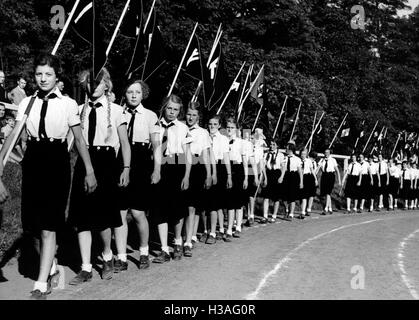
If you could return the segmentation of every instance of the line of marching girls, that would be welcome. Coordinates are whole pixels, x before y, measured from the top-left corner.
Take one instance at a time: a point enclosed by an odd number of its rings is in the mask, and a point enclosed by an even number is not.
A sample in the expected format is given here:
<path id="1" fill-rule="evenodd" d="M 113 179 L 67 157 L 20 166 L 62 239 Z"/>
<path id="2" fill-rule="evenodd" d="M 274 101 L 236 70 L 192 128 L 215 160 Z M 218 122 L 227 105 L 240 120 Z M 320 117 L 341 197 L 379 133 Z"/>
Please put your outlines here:
<path id="1" fill-rule="evenodd" d="M 163 101 L 159 115 L 143 106 L 142 102 L 151 93 L 148 85 L 141 80 L 131 79 L 124 91 L 126 104 L 122 107 L 111 101 L 112 81 L 109 73 L 104 67 L 95 78 L 89 69 L 80 73 L 79 81 L 86 94 L 86 99 L 80 107 L 73 99 L 61 94 L 56 85 L 62 73 L 59 58 L 45 53 L 36 59 L 34 74 L 38 90 L 19 104 L 16 127 L 9 136 L 0 152 L 0 178 L 3 173 L 3 160 L 13 140 L 19 134 L 18 127 L 26 120 L 23 138 L 27 140 L 22 169 L 22 223 L 24 232 L 40 240 L 40 268 L 30 297 L 34 299 L 45 299 L 57 285 L 60 274 L 55 256 L 57 249 L 57 237 L 68 223 L 77 233 L 81 264 L 78 273 L 68 284 L 78 287 L 92 280 L 92 233 L 97 233 L 101 240 L 101 278 L 108 281 L 117 273 L 128 270 L 127 253 L 128 228 L 126 215 L 131 212 L 139 237 L 139 255 L 136 260 L 138 269 L 148 269 L 152 263 L 160 264 L 193 256 L 193 249 L 198 241 L 211 245 L 218 241 L 231 242 L 242 236 L 243 225 L 252 226 L 255 222 L 255 200 L 259 193 L 263 200 L 263 215 L 259 223 L 275 222 L 280 216 L 280 201 L 285 207 L 283 219 L 289 221 L 310 216 L 317 189 L 325 200 L 323 215 L 333 212 L 331 196 L 336 182 L 340 186 L 342 181 L 337 163 L 328 148 L 319 162 L 316 154 L 305 149 L 298 152 L 294 141 L 288 141 L 285 155 L 278 149 L 278 140 L 272 139 L 268 148 L 262 129 L 242 131 L 235 118 L 224 119 L 217 115 L 210 116 L 204 121 L 198 102 L 185 103 L 177 96 L 172 94 Z M 388 202 L 390 210 L 397 208 L 398 199 L 402 199 L 404 208 L 417 208 L 419 171 L 415 164 L 384 161 L 381 155 L 368 161 L 360 154 L 358 160 L 355 155 L 344 174 L 343 180 L 348 212 L 364 210 L 365 202 L 379 210 Z M 72 179 L 67 135 L 71 131 L 78 154 Z M 161 247 L 157 256 L 151 258 L 149 246 L 150 231 L 156 227 Z M 0 179 L 0 203 L 8 199 L 8 192 Z M 169 241 L 169 231 L 173 230 L 173 243 Z M 297 201 L 300 205 L 299 215 L 295 212 Z M 113 238 L 117 252 L 111 251 Z M 271 201 L 274 210 L 269 217 Z M 66 213 L 68 198 L 69 203 L 67 220 Z M 198 239 L 200 225 L 203 229 Z"/>

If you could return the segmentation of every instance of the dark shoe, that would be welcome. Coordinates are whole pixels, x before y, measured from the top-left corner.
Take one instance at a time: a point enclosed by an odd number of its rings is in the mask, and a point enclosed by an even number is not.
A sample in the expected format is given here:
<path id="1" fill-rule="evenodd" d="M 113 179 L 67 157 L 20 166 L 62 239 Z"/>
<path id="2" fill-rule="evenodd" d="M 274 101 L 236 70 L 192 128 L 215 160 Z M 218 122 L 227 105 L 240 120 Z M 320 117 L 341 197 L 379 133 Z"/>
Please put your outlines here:
<path id="1" fill-rule="evenodd" d="M 329 214 L 333 214 L 333 210 L 331 210 L 330 209 Z"/>
<path id="2" fill-rule="evenodd" d="M 103 261 L 102 273 L 101 274 L 103 280 L 111 280 L 113 275 L 114 269 L 114 260 L 113 258 L 109 261 Z"/>
<path id="3" fill-rule="evenodd" d="M 199 241 L 205 243 L 208 237 L 208 233 L 203 233 L 200 238 Z"/>
<path id="4" fill-rule="evenodd" d="M 223 238 L 224 242 L 232 242 L 232 235 L 225 233 Z"/>
<path id="5" fill-rule="evenodd" d="M 346 210 L 346 214 L 351 214 L 351 210 Z"/>
<path id="6" fill-rule="evenodd" d="M 240 238 L 240 234 L 241 232 L 237 230 L 233 233 L 233 237 L 236 238 Z"/>
<path id="7" fill-rule="evenodd" d="M 216 243 L 216 237 L 215 237 L 211 235 L 209 235 L 209 237 L 207 239 L 206 244 L 211 244 L 209 245 L 214 244 Z"/>
<path id="8" fill-rule="evenodd" d="M 216 236 L 216 240 L 219 241 L 223 240 L 223 234 L 221 232 L 217 232 Z"/>
<path id="9" fill-rule="evenodd" d="M 276 218 L 271 218 L 267 221 L 270 223 L 275 223 L 276 222 Z"/>
<path id="10" fill-rule="evenodd" d="M 149 256 L 147 255 L 140 255 L 140 257 L 139 261 L 137 265 L 139 269 L 145 269 L 149 268 L 150 264 Z"/>
<path id="11" fill-rule="evenodd" d="M 118 273 L 124 271 L 126 271 L 128 267 L 128 263 L 118 259 L 116 259 L 114 265 L 114 273 Z"/>
<path id="12" fill-rule="evenodd" d="M 253 218 L 249 218 L 246 223 L 246 226 L 249 227 L 253 226 L 254 222 L 254 219 Z"/>
<path id="13" fill-rule="evenodd" d="M 265 224 L 269 221 L 265 218 L 261 218 L 263 219 L 259 220 L 259 223 L 261 224 Z"/>
<path id="14" fill-rule="evenodd" d="M 170 259 L 170 255 L 167 252 L 163 251 L 161 251 L 159 255 L 151 261 L 154 263 L 162 263 L 169 262 L 171 258 Z"/>
<path id="15" fill-rule="evenodd" d="M 304 215 L 300 215 L 296 218 L 303 220 L 305 218 Z"/>
<path id="16" fill-rule="evenodd" d="M 308 212 L 304 215 L 308 217 L 311 216 L 309 212 Z"/>
<path id="17" fill-rule="evenodd" d="M 357 213 L 358 211 L 358 213 L 362 213 L 362 209 L 358 209 Z"/>
<path id="18" fill-rule="evenodd" d="M 51 289 L 53 289 L 57 287 L 59 283 L 60 275 L 58 268 L 54 274 L 49 276 L 47 281 L 49 290 L 51 293 Z"/>
<path id="19" fill-rule="evenodd" d="M 30 299 L 33 300 L 45 300 L 47 299 L 48 291 L 46 292 L 41 292 L 41 291 L 37 289 L 30 292 L 31 294 Z"/>
<path id="20" fill-rule="evenodd" d="M 324 211 L 320 214 L 322 215 L 326 215 L 326 212 Z"/>
<path id="21" fill-rule="evenodd" d="M 192 257 L 192 251 L 191 247 L 187 246 L 184 246 L 183 250 L 184 252 L 184 256 L 187 257 Z"/>
<path id="22" fill-rule="evenodd" d="M 176 261 L 181 260 L 182 256 L 182 246 L 180 245 L 174 245 L 173 257 L 173 261 L 174 260 Z"/>
<path id="23" fill-rule="evenodd" d="M 69 282 L 69 285 L 77 285 L 81 284 L 85 282 L 90 282 L 92 279 L 92 272 L 89 272 L 82 270 Z"/>

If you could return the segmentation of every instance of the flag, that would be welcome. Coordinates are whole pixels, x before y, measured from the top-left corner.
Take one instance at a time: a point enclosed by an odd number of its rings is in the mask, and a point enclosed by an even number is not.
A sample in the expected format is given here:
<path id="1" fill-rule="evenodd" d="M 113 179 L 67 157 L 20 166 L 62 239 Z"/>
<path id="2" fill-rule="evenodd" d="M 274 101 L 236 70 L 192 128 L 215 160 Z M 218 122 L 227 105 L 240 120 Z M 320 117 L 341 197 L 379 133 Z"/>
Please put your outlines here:
<path id="1" fill-rule="evenodd" d="M 206 105 L 209 111 L 210 110 L 215 107 L 219 107 L 224 97 L 227 93 L 229 89 L 229 85 L 230 81 L 224 67 L 224 58 L 220 40 L 217 45 L 213 55 L 209 60 L 204 71 L 204 90 Z"/>
<path id="2" fill-rule="evenodd" d="M 128 10 L 121 25 L 120 30 L 120 35 L 136 40 L 140 33 L 143 23 L 143 0 L 131 0 Z"/>
<path id="3" fill-rule="evenodd" d="M 75 12 L 73 21 L 72 22 L 72 28 L 79 37 L 81 39 L 89 45 L 91 49 L 91 56 L 93 77 L 92 82 L 95 79 L 105 64 L 107 59 L 106 54 L 106 47 L 103 41 L 103 33 L 99 23 L 100 19 L 95 0 L 82 0 L 79 4 Z"/>
<path id="4" fill-rule="evenodd" d="M 237 121 L 239 119 L 244 105 L 244 100 L 243 100 L 250 88 L 251 82 L 250 84 L 250 80 L 253 68 L 253 63 L 249 68 L 246 77 L 242 86 L 240 95 L 238 99 L 237 117 Z"/>
<path id="5" fill-rule="evenodd" d="M 150 46 L 147 52 L 146 60 L 144 64 L 143 74 L 142 75 L 142 79 L 145 81 L 151 77 L 165 64 L 167 60 L 167 56 L 163 39 L 159 26 L 155 25 L 152 34 L 150 42 Z"/>
<path id="6" fill-rule="evenodd" d="M 252 90 L 250 93 L 251 97 L 252 97 L 256 100 L 258 104 L 263 105 L 264 103 L 264 97 L 265 87 L 264 80 L 265 82 L 264 75 L 264 67 L 262 67 L 262 69 L 259 73 L 257 78 L 254 80 Z"/>
<path id="7" fill-rule="evenodd" d="M 345 128 L 347 129 L 343 129 L 341 134 L 341 138 L 349 136 L 350 130 L 350 128 Z"/>
<path id="8" fill-rule="evenodd" d="M 192 41 L 190 45 L 183 64 L 182 69 L 185 73 L 196 80 L 200 81 L 204 80 L 203 74 L 202 59 L 200 46 L 199 41 L 197 34 L 195 34 Z"/>

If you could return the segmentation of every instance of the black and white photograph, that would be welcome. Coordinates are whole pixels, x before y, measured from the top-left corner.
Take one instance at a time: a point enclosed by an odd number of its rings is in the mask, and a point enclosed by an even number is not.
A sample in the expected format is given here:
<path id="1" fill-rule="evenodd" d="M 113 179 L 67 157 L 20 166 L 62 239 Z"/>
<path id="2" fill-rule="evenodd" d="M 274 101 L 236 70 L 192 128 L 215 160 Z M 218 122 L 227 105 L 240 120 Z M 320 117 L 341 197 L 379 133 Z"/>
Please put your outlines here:
<path id="1" fill-rule="evenodd" d="M 137 301 L 138 310 L 149 311 L 156 319 L 233 318 L 251 319 L 279 309 L 273 301 L 419 300 L 419 0 L 0 0 L 0 301 L 42 300 L 74 301 L 87 300 Z"/>

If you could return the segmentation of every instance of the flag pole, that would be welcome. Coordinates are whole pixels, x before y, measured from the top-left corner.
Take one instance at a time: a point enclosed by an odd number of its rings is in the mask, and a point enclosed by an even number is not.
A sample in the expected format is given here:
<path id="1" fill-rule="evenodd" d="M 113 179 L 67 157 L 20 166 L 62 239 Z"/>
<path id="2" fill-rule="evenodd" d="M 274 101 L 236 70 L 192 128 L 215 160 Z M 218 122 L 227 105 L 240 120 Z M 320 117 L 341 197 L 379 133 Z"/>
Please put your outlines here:
<path id="1" fill-rule="evenodd" d="M 231 87 L 230 85 L 230 90 L 228 91 L 221 104 L 217 112 L 216 111 L 217 116 L 219 114 L 227 99 L 231 91 L 231 89 L 234 84 L 237 80 L 241 73 L 246 63 L 246 61 L 244 61 L 234 80 L 233 81 Z"/>
<path id="2" fill-rule="evenodd" d="M 254 64 L 252 64 L 249 68 L 244 84 L 243 89 L 240 96 L 239 101 L 238 114 L 237 118 L 237 122 L 238 122 L 241 114 L 242 106 L 242 100 L 244 93 L 249 77 L 250 79 L 251 72 L 252 74 Z"/>
<path id="3" fill-rule="evenodd" d="M 146 21 L 144 25 L 143 33 L 145 33 L 147 26 L 151 18 L 151 15 L 155 6 L 156 0 L 154 0 L 150 9 L 149 14 Z"/>
<path id="4" fill-rule="evenodd" d="M 367 142 L 362 151 L 362 153 L 364 153 L 366 149 L 373 134 L 378 124 L 378 120 L 377 120 L 372 131 L 371 132 L 371 133 L 367 141 Z"/>
<path id="5" fill-rule="evenodd" d="M 301 100 L 297 111 L 296 118 L 294 122 L 294 125 L 292 130 L 291 135 L 289 140 L 292 140 L 294 132 L 295 132 L 295 130 L 299 117 L 300 110 L 301 108 L 302 102 Z"/>
<path id="6" fill-rule="evenodd" d="M 392 152 L 390 158 L 393 158 L 394 153 L 397 147 L 399 141 L 401 137 L 401 133 L 399 133 L 398 136 L 398 138 L 396 142 Z"/>
<path id="7" fill-rule="evenodd" d="M 198 96 L 202 87 L 203 83 L 203 82 L 204 81 L 200 80 L 193 96 L 191 100 L 191 102 L 196 102 L 198 98 Z"/>
<path id="8" fill-rule="evenodd" d="M 209 57 L 206 65 L 209 67 L 209 64 L 215 52 L 216 46 L 217 46 L 220 39 L 222 35 L 223 31 L 221 31 L 221 27 L 222 25 L 221 22 L 217 31 L 216 37 L 215 37 L 213 45 L 211 49 Z"/>
<path id="9" fill-rule="evenodd" d="M 338 129 L 335 134 L 330 144 L 329 145 L 328 149 L 330 149 L 332 146 L 334 142 L 337 137 L 338 133 L 339 135 L 340 130 L 344 124 L 346 119 L 348 115 L 348 113 L 346 113 L 346 114 Z"/>
<path id="10" fill-rule="evenodd" d="M 264 69 L 264 65 L 263 64 L 257 75 L 255 79 L 255 81 L 252 82 L 250 87 L 246 95 L 241 102 L 241 107 L 242 107 L 245 101 L 251 92 L 256 82 L 256 79 L 258 79 L 258 78 L 263 70 Z"/>
<path id="11" fill-rule="evenodd" d="M 316 124 L 317 114 L 317 109 L 315 112 L 312 128 L 312 132 L 314 129 Z M 312 139 L 309 144 L 308 153 L 310 153 L 312 146 Z"/>
<path id="12" fill-rule="evenodd" d="M 379 139 L 383 139 L 381 138 L 380 138 L 384 131 L 385 127 L 384 125 L 382 128 L 382 129 L 379 134 L 377 138 L 377 140 Z M 369 154 L 370 156 L 373 152 L 375 148 L 374 145 Z M 377 149 L 378 151 L 378 148 Z"/>
<path id="13" fill-rule="evenodd" d="M 326 112 L 323 112 L 320 117 L 316 125 L 316 126 L 312 132 L 309 139 L 306 144 L 304 148 L 307 148 L 308 145 L 312 140 L 314 136 L 315 131 L 317 131 L 317 129 L 320 124 L 323 117 L 325 113 Z"/>
<path id="14" fill-rule="evenodd" d="M 260 107 L 256 118 L 252 128 L 252 132 L 254 131 L 258 120 L 261 112 L 264 105 L 263 102 Z"/>
<path id="15" fill-rule="evenodd" d="M 115 39 L 119 30 L 123 20 L 127 11 L 131 0 L 127 0 L 127 1 L 124 8 L 117 25 L 115 29 L 113 34 L 106 51 L 106 56 L 108 56 Z"/>
<path id="16" fill-rule="evenodd" d="M 284 110 L 288 97 L 286 94 L 283 104 L 280 114 L 280 115 L 275 128 L 272 139 L 274 139 L 276 135 L 279 124 L 282 116 L 284 112 Z"/>
<path id="17" fill-rule="evenodd" d="M 76 0 L 76 1 L 69 15 L 66 22 L 54 47 L 51 54 L 54 55 L 55 55 L 62 40 L 64 36 L 64 35 L 68 28 L 74 14 L 80 2 L 80 0 Z"/>
<path id="18" fill-rule="evenodd" d="M 196 30 L 198 26 L 198 23 L 196 23 L 186 48 L 180 63 L 175 76 L 174 78 L 168 94 L 167 96 L 169 97 L 171 95 L 175 85 L 176 81 L 178 77 L 184 61 L 188 50 L 191 43 Z"/>

